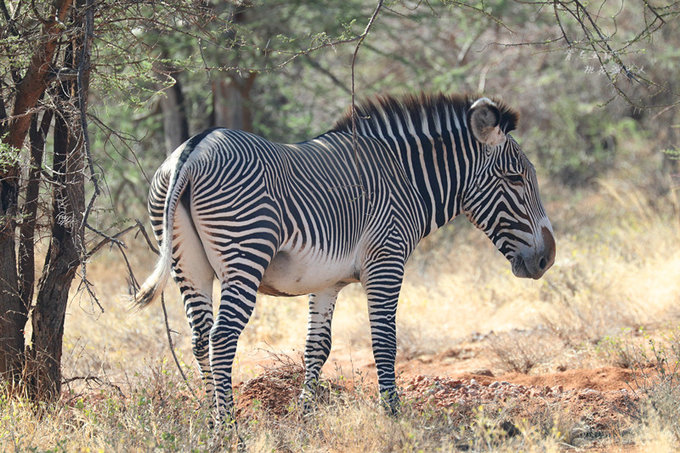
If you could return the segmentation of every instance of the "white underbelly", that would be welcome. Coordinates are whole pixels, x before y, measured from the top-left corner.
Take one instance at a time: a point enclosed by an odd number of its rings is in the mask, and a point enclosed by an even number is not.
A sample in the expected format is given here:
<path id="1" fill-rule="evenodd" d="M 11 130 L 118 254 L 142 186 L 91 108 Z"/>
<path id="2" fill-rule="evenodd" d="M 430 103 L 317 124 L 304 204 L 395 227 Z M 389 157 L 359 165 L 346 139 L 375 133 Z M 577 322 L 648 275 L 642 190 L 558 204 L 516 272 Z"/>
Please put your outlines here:
<path id="1" fill-rule="evenodd" d="M 259 289 L 261 293 L 280 296 L 289 296 L 302 295 L 317 292 L 335 285 L 341 282 L 348 283 L 358 281 L 358 268 L 355 256 L 350 256 L 340 259 L 331 259 L 323 255 L 300 251 L 295 252 L 287 250 L 281 250 L 273 259 L 266 270 Z"/>

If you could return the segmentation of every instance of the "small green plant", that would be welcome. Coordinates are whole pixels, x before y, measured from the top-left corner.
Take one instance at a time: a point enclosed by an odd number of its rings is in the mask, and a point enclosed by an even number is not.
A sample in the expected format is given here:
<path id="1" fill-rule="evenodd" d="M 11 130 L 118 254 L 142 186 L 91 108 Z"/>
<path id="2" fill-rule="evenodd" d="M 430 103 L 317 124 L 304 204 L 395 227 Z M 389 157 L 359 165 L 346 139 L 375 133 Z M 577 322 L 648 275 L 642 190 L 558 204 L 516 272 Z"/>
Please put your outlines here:
<path id="1" fill-rule="evenodd" d="M 670 158 L 675 160 L 680 159 L 680 148 L 676 147 L 672 147 L 674 148 L 670 148 L 662 150 L 663 153 Z"/>
<path id="2" fill-rule="evenodd" d="M 640 359 L 632 360 L 630 368 L 634 371 L 630 383 L 631 388 L 635 394 L 641 397 L 639 405 L 635 408 L 636 412 L 636 417 L 642 425 L 654 424 L 661 428 L 671 432 L 676 442 L 680 442 L 680 421 L 677 416 L 680 411 L 680 328 L 676 328 L 668 334 L 659 339 L 654 338 L 645 334 L 647 348 L 632 346 L 633 350 L 637 349 L 637 355 Z"/>
<path id="3" fill-rule="evenodd" d="M 0 171 L 6 171 L 7 167 L 12 167 L 16 165 L 20 162 L 21 154 L 20 150 L 0 141 Z"/>

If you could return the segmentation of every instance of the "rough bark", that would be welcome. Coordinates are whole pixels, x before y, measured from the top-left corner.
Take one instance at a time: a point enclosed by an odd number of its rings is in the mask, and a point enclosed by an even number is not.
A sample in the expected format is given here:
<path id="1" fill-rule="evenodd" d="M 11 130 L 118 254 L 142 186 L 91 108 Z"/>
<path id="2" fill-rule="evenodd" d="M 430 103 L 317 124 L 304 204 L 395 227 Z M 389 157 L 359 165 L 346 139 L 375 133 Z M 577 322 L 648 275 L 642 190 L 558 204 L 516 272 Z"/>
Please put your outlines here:
<path id="1" fill-rule="evenodd" d="M 77 80 L 61 82 L 59 89 L 62 115 L 55 116 L 54 130 L 53 179 L 52 223 L 49 246 L 38 287 L 38 291 L 31 318 L 33 330 L 28 393 L 35 399 L 47 400 L 57 398 L 61 391 L 61 364 L 64 323 L 70 287 L 76 272 L 84 255 L 84 218 L 86 214 L 85 195 L 85 158 L 87 141 L 87 122 L 85 116 L 90 74 L 90 42 L 92 38 L 93 0 L 78 0 L 78 9 L 87 8 L 84 24 L 79 17 L 74 26 L 83 25 L 84 34 L 78 42 L 73 42 L 65 49 L 64 66 L 72 69 L 80 75 Z"/>
<path id="2" fill-rule="evenodd" d="M 36 302 L 31 318 L 33 331 L 31 360 L 28 366 L 28 395 L 35 399 L 52 399 L 59 396 L 61 389 L 61 362 L 64 321 L 70 286 L 80 263 L 80 255 L 79 251 L 82 216 L 85 208 L 84 187 L 84 161 L 81 141 L 71 133 L 71 125 L 66 123 L 62 117 L 56 117 L 54 129 L 54 166 L 53 205 L 51 238 L 42 275 L 39 282 Z"/>
<path id="3" fill-rule="evenodd" d="M 30 147 L 30 155 L 28 175 L 25 184 L 25 200 L 21 210 L 21 224 L 19 230 L 19 250 L 18 257 L 19 293 L 25 307 L 29 311 L 32 302 L 35 282 L 35 260 L 34 253 L 35 237 L 39 197 L 39 193 L 42 163 L 46 137 L 52 120 L 53 112 L 48 110 L 43 115 L 39 124 L 36 116 L 34 116 L 29 133 Z"/>
<path id="4" fill-rule="evenodd" d="M 30 110 L 34 108 L 47 87 L 47 79 L 51 65 L 58 43 L 58 39 L 62 33 L 61 26 L 71 8 L 72 0 L 58 0 L 55 5 L 53 18 L 44 24 L 42 36 L 44 40 L 37 48 L 31 59 L 28 69 L 18 86 L 8 135 L 4 142 L 18 149 L 22 147 L 30 125 L 31 117 Z"/>
<path id="5" fill-rule="evenodd" d="M 14 178 L 5 178 L 0 183 L 0 217 L 1 221 L 0 230 L 0 380 L 5 381 L 13 386 L 19 382 L 23 363 L 24 339 L 24 329 L 27 319 L 27 311 L 21 299 L 18 288 L 15 248 L 15 222 L 17 202 L 17 183 Z"/>
<path id="6" fill-rule="evenodd" d="M 58 39 L 62 32 L 61 25 L 71 8 L 72 0 L 56 0 L 52 19 L 43 25 L 43 40 L 36 48 L 26 72 L 16 88 L 15 100 L 6 136 L 1 137 L 4 143 L 11 146 L 10 154 L 3 156 L 3 162 L 0 166 L 0 379 L 16 384 L 20 378 L 24 360 L 24 330 L 27 320 L 28 311 L 22 300 L 18 283 L 16 252 L 16 221 L 18 197 L 19 170 L 18 161 L 12 161 L 12 155 L 22 147 L 31 123 L 32 111 L 47 88 L 50 65 L 58 45 Z"/>

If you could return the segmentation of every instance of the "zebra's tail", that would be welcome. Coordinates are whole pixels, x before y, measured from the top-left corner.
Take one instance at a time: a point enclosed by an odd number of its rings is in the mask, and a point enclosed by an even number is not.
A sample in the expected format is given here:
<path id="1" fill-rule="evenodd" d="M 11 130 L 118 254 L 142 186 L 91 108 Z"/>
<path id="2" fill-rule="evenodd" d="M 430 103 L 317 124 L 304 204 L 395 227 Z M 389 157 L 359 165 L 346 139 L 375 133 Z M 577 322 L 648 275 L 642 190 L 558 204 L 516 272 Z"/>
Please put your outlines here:
<path id="1" fill-rule="evenodd" d="M 170 272 L 171 264 L 171 260 L 166 256 L 165 247 L 162 247 L 160 256 L 157 262 L 153 272 L 144 282 L 134 296 L 132 301 L 134 306 L 140 309 L 146 307 L 157 299 L 160 295 L 167 281 Z"/>
<path id="2" fill-rule="evenodd" d="M 162 229 L 162 239 L 159 257 L 153 272 L 144 282 L 136 293 L 132 300 L 133 305 L 140 309 L 146 307 L 159 297 L 166 284 L 171 271 L 173 246 L 172 239 L 172 233 L 176 208 L 189 180 L 185 164 L 192 150 L 200 140 L 196 136 L 186 143 L 184 148 L 179 157 L 168 185 L 164 207 Z"/>
<path id="3" fill-rule="evenodd" d="M 181 167 L 176 169 L 174 175 L 169 184 L 165 202 L 163 219 L 162 240 L 160 250 L 160 254 L 153 271 L 140 287 L 133 299 L 133 304 L 138 308 L 143 308 L 150 304 L 159 297 L 166 284 L 171 271 L 173 245 L 172 242 L 172 232 L 174 220 L 174 216 L 179 199 L 186 186 L 188 179 Z"/>

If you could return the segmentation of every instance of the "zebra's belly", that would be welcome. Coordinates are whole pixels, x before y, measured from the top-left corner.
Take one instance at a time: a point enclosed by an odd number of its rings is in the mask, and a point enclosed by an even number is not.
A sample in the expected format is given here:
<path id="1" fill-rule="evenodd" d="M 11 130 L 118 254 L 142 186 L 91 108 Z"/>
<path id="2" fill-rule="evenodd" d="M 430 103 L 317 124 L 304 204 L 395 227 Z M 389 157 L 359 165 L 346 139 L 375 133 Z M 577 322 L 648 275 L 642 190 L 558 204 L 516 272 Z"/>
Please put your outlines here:
<path id="1" fill-rule="evenodd" d="M 295 296 L 318 292 L 342 282 L 348 283 L 360 281 L 355 258 L 349 257 L 338 260 L 323 256 L 316 256 L 310 253 L 280 251 L 273 259 L 265 272 L 259 288 L 260 293 L 277 296 Z"/>

